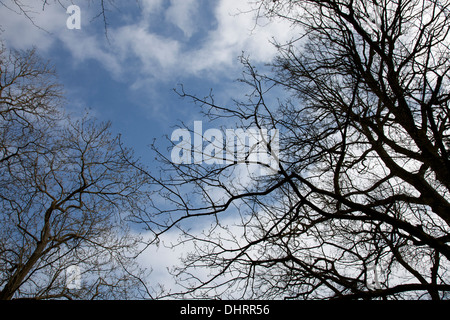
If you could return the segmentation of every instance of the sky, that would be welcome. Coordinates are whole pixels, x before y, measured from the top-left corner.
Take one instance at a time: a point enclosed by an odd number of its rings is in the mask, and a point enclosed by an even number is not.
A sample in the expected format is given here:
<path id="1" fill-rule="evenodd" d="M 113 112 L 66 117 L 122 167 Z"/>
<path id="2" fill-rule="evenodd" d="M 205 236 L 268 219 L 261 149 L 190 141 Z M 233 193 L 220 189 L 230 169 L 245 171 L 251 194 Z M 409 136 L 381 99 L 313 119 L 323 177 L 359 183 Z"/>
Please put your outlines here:
<path id="1" fill-rule="evenodd" d="M 26 50 L 35 47 L 40 55 L 54 66 L 65 91 L 68 112 L 79 116 L 86 110 L 100 121 L 111 121 L 113 132 L 120 133 L 125 144 L 133 148 L 143 164 L 151 168 L 157 164 L 153 163 L 154 155 L 149 146 L 154 141 L 164 141 L 182 121 L 192 128 L 194 121 L 201 120 L 207 128 L 207 120 L 201 117 L 200 108 L 187 99 L 181 99 L 173 90 L 182 84 L 187 92 L 203 97 L 213 90 L 217 102 L 229 105 L 233 98 L 242 99 L 246 89 L 236 79 L 240 78 L 243 70 L 238 58 L 243 52 L 256 65 L 263 65 L 271 62 L 277 52 L 271 42 L 272 38 L 282 43 L 291 37 L 289 24 L 279 21 L 255 20 L 254 3 L 243 0 L 150 0 L 114 1 L 116 7 L 109 5 L 106 12 L 107 29 L 102 16 L 96 17 L 100 10 L 99 1 L 74 0 L 50 1 L 44 8 L 41 0 L 21 0 L 26 13 L 21 11 L 14 0 L 0 0 L 0 35 L 7 47 Z M 155 276 L 168 277 L 164 268 L 174 263 L 178 253 L 171 251 L 158 251 L 159 262 L 151 261 Z M 72 17 L 64 8 L 72 3 L 80 8 L 80 29 L 68 29 L 66 21 Z M 168 241 L 175 240 L 176 234 L 168 234 Z M 148 261 L 149 254 L 141 260 Z"/>
<path id="2" fill-rule="evenodd" d="M 217 100 L 229 104 L 231 98 L 239 98 L 245 89 L 235 80 L 241 76 L 242 67 L 237 58 L 243 53 L 251 58 L 252 63 L 263 64 L 272 61 L 276 51 L 270 40 L 275 37 L 278 41 L 287 40 L 286 24 L 264 21 L 256 22 L 252 4 L 242 0 L 156 0 L 120 1 L 117 8 L 110 6 L 107 12 L 107 37 L 102 16 L 94 19 L 100 10 L 95 1 L 71 1 L 80 8 L 81 29 L 67 29 L 66 22 L 70 16 L 61 5 L 50 2 L 42 11 L 42 2 L 35 0 L 22 1 L 28 8 L 27 16 L 19 11 L 13 0 L 2 0 L 0 7 L 0 25 L 3 31 L 1 35 L 8 46 L 20 49 L 28 49 L 35 46 L 42 57 L 49 60 L 55 67 L 60 80 L 64 86 L 70 112 L 80 113 L 87 108 L 97 119 L 112 121 L 114 131 L 120 132 L 126 143 L 133 146 L 139 155 L 150 158 L 148 145 L 154 140 L 170 134 L 181 121 L 189 124 L 196 120 L 202 120 L 198 108 L 187 99 L 182 99 L 172 90 L 182 84 L 188 92 L 204 97 L 212 88 Z"/>

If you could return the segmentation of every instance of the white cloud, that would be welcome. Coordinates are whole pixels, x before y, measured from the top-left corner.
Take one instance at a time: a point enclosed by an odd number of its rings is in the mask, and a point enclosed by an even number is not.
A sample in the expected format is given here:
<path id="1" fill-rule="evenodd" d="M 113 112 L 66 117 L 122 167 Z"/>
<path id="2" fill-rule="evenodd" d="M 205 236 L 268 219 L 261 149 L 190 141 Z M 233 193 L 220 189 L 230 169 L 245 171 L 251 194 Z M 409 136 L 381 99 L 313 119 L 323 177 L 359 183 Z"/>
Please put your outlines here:
<path id="1" fill-rule="evenodd" d="M 78 34 L 74 34 L 70 29 L 65 32 L 60 34 L 60 39 L 63 43 L 66 49 L 70 51 L 73 59 L 72 59 L 75 64 L 84 62 L 85 61 L 91 59 L 97 60 L 107 70 L 114 76 L 119 76 L 123 70 L 120 62 L 114 54 L 101 45 L 102 41 L 99 41 L 97 36 L 79 32 Z"/>
<path id="2" fill-rule="evenodd" d="M 171 4 L 169 8 L 165 11 L 165 18 L 184 32 L 185 37 L 190 38 L 196 30 L 196 18 L 197 12 L 199 5 L 198 0 L 171 0 Z"/>
<path id="3" fill-rule="evenodd" d="M 45 6 L 45 14 L 43 14 L 42 3 L 35 1 L 28 0 L 20 2 L 22 9 L 11 0 L 9 1 L 2 1 L 0 5 L 0 25 L 3 30 L 1 37 L 11 46 L 17 49 L 28 49 L 34 46 L 41 50 L 48 50 L 54 41 L 54 34 L 59 32 L 61 29 L 66 28 L 66 21 L 67 17 L 65 9 L 59 6 Z"/>
<path id="4" fill-rule="evenodd" d="M 33 45 L 44 51 L 49 50 L 56 41 L 61 41 L 66 49 L 70 51 L 75 61 L 82 62 L 88 59 L 98 60 L 113 76 L 132 72 L 136 80 L 148 79 L 161 80 L 193 75 L 213 78 L 227 76 L 236 77 L 236 71 L 240 70 L 240 66 L 236 64 L 237 58 L 243 50 L 256 62 L 269 62 L 276 52 L 274 47 L 268 42 L 272 36 L 282 41 L 289 38 L 288 25 L 278 22 L 269 22 L 263 26 L 255 25 L 254 13 L 249 2 L 240 0 L 221 0 L 217 2 L 211 18 L 217 23 L 207 24 L 214 27 L 210 30 L 202 30 L 197 24 L 197 18 L 202 14 L 199 0 L 172 0 L 169 7 L 165 9 L 163 0 L 144 0 L 139 3 L 142 10 L 138 17 L 124 25 L 116 27 L 111 23 L 108 31 L 112 44 L 107 43 L 102 30 L 95 30 L 89 22 L 89 16 L 93 16 L 95 8 L 82 5 L 82 30 L 69 30 L 65 27 L 68 15 L 63 7 L 57 4 L 47 5 L 42 12 L 42 2 L 28 0 L 21 2 L 29 8 L 29 13 L 37 27 L 32 24 L 24 14 L 15 14 L 6 8 L 0 11 L 0 25 L 6 30 L 2 35 L 9 45 L 22 49 L 29 48 Z M 154 26 L 155 16 L 163 16 L 163 22 L 173 25 L 183 31 L 184 38 L 164 32 L 164 26 Z M 200 31 L 204 33 L 194 40 L 190 40 L 193 34 Z M 14 2 L 10 0 L 10 6 L 14 8 Z"/>
<path id="5" fill-rule="evenodd" d="M 183 31 L 185 38 L 181 39 L 171 36 L 163 35 L 152 29 L 151 20 L 145 13 L 133 24 L 129 24 L 118 28 L 111 32 L 115 47 L 124 66 L 128 60 L 140 64 L 140 75 L 158 80 L 192 75 L 197 76 L 207 76 L 213 78 L 217 76 L 226 76 L 233 71 L 237 71 L 236 64 L 237 58 L 244 50 L 256 62 L 269 62 L 274 56 L 277 50 L 268 42 L 273 36 L 282 42 L 289 39 L 289 27 L 286 23 L 276 22 L 268 22 L 263 26 L 256 25 L 251 4 L 241 0 L 222 0 L 216 5 L 213 18 L 216 22 L 214 29 L 204 31 L 203 41 L 192 43 L 188 40 L 196 30 L 195 19 L 198 7 L 198 0 L 172 0 L 170 6 L 164 13 L 166 21 L 175 25 Z M 162 13 L 162 8 L 159 1 L 144 1 L 144 12 Z"/>
<path id="6" fill-rule="evenodd" d="M 289 26 L 285 23 L 275 21 L 271 22 L 267 21 L 263 27 L 256 23 L 255 13 L 250 2 L 239 0 L 221 0 L 217 6 L 215 12 L 215 18 L 217 21 L 217 28 L 208 32 L 207 38 L 203 46 L 190 52 L 191 60 L 189 71 L 193 72 L 218 69 L 220 72 L 223 67 L 228 68 L 236 62 L 236 58 L 244 51 L 249 54 L 254 62 L 270 62 L 276 53 L 276 49 L 269 41 L 273 36 L 282 42 L 289 39 Z"/>
<path id="7" fill-rule="evenodd" d="M 81 16 L 82 23 L 81 30 L 69 30 L 65 24 L 69 16 L 62 5 L 56 4 L 46 5 L 43 11 L 42 2 L 36 1 L 28 0 L 26 1 L 21 1 L 22 9 L 26 10 L 26 14 L 22 12 L 20 8 L 11 1 L 7 4 L 9 9 L 2 8 L 0 11 L 0 22 L 1 26 L 4 31 L 0 36 L 5 40 L 9 47 L 25 50 L 35 46 L 43 55 L 52 49 L 53 45 L 59 41 L 63 44 L 63 47 L 69 51 L 75 64 L 90 59 L 96 60 L 114 75 L 118 75 L 121 69 L 120 63 L 111 51 L 105 45 L 106 41 L 104 38 L 99 40 L 99 36 L 94 33 L 88 22 L 88 17 L 91 13 L 89 7 L 82 7 Z"/>
<path id="8" fill-rule="evenodd" d="M 164 1 L 162 0 L 140 0 L 140 2 L 139 2 L 143 11 L 143 15 L 147 17 L 152 14 L 154 14 L 158 13 L 163 9 L 163 5 Z"/>
<path id="9" fill-rule="evenodd" d="M 155 291 L 159 291 L 157 286 L 163 286 L 165 291 L 176 292 L 180 292 L 182 289 L 176 282 L 172 275 L 170 274 L 169 270 L 173 267 L 180 264 L 180 259 L 183 253 L 189 251 L 184 246 L 180 246 L 173 248 L 169 247 L 171 243 L 177 243 L 178 241 L 179 234 L 173 231 L 169 231 L 162 236 L 164 243 L 158 246 L 152 245 L 146 248 L 139 256 L 137 261 L 141 267 L 151 269 L 151 274 L 146 280 L 151 288 L 154 288 Z"/>
<path id="10" fill-rule="evenodd" d="M 150 287 L 157 291 L 158 285 L 162 285 L 167 293 L 181 293 L 187 291 L 183 286 L 187 285 L 186 281 L 179 283 L 176 282 L 186 278 L 186 274 L 182 275 L 180 279 L 175 279 L 171 272 L 176 267 L 180 268 L 184 266 L 182 260 L 193 254 L 199 254 L 198 247 L 205 249 L 205 246 L 211 246 L 208 240 L 215 241 L 221 240 L 223 245 L 230 249 L 234 249 L 241 245 L 245 245 L 244 229 L 241 227 L 242 221 L 240 215 L 229 215 L 221 221 L 220 226 L 215 224 L 215 218 L 209 221 L 207 217 L 199 221 L 194 222 L 190 221 L 186 223 L 193 223 L 189 227 L 185 226 L 189 231 L 189 235 L 193 236 L 198 240 L 194 241 L 185 241 L 191 237 L 184 235 L 183 232 L 176 228 L 171 229 L 160 236 L 161 242 L 159 246 L 153 245 L 146 248 L 139 256 L 137 261 L 141 267 L 153 270 L 147 279 L 146 279 Z M 188 270 L 195 278 L 205 281 L 213 276 L 215 272 L 206 267 L 195 267 Z M 205 236 L 209 229 L 214 239 Z M 226 278 L 231 278 L 231 274 L 222 275 L 222 280 Z M 252 254 L 250 251 L 246 254 Z M 239 240 L 239 244 L 235 242 Z"/>
<path id="11" fill-rule="evenodd" d="M 113 40 L 113 44 L 119 56 L 122 60 L 130 59 L 133 60 L 138 58 L 144 72 L 156 76 L 160 75 L 161 70 L 169 71 L 175 66 L 181 53 L 179 43 L 175 40 L 165 38 L 157 34 L 148 32 L 145 26 L 141 25 L 129 25 L 120 28 L 114 33 Z M 128 65 L 123 61 L 125 67 Z"/>

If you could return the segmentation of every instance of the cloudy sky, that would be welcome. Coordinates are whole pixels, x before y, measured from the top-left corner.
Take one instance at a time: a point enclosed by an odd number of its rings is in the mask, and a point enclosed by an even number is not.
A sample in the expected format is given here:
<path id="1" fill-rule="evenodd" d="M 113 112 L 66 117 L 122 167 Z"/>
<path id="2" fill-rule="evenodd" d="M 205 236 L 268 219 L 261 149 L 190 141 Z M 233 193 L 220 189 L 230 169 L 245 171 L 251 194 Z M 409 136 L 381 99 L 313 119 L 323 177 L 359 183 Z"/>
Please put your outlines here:
<path id="1" fill-rule="evenodd" d="M 217 98 L 225 102 L 242 94 L 243 89 L 235 80 L 240 77 L 242 69 L 237 57 L 243 52 L 251 57 L 254 64 L 270 62 L 275 53 L 275 47 L 269 42 L 273 37 L 282 42 L 288 38 L 287 26 L 280 23 L 264 21 L 255 22 L 254 4 L 241 0 L 145 0 L 116 2 L 117 8 L 109 6 L 107 12 L 108 38 L 105 34 L 103 17 L 94 18 L 101 11 L 97 1 L 71 1 L 81 9 L 81 29 L 67 29 L 66 22 L 70 15 L 65 8 L 51 1 L 43 10 L 41 0 L 21 0 L 28 14 L 21 12 L 13 0 L 1 0 L 0 5 L 0 16 L 1 36 L 8 46 L 19 49 L 38 48 L 40 54 L 55 66 L 61 82 L 65 87 L 69 110 L 75 112 L 89 108 L 98 119 L 112 121 L 114 130 L 121 133 L 128 144 L 132 144 L 140 155 L 148 157 L 148 145 L 156 138 L 171 134 L 173 127 L 182 121 L 188 124 L 199 119 L 198 110 L 190 101 L 180 99 L 173 91 L 179 84 L 183 84 L 187 91 L 203 96 L 212 88 Z"/>
<path id="2" fill-rule="evenodd" d="M 153 156 L 149 147 L 153 140 L 163 140 L 165 135 L 170 136 L 175 127 L 182 121 L 189 126 L 196 120 L 203 120 L 197 106 L 186 100 L 181 99 L 172 91 L 182 83 L 187 91 L 203 97 L 213 88 L 216 99 L 226 104 L 233 98 L 240 99 L 245 90 L 236 80 L 243 70 L 237 58 L 244 52 L 254 64 L 270 63 L 277 51 L 270 42 L 274 37 L 279 42 L 287 41 L 290 37 L 288 25 L 277 21 L 255 20 L 254 4 L 243 0 L 148 0 L 116 1 L 116 7 L 109 5 L 107 9 L 107 37 L 103 16 L 96 17 L 100 11 L 99 1 L 76 0 L 55 2 L 51 1 L 43 9 L 43 1 L 33 0 L 22 0 L 22 12 L 13 0 L 0 0 L 0 36 L 8 47 L 19 49 L 37 48 L 40 55 L 55 66 L 60 82 L 64 85 L 68 112 L 80 114 L 86 109 L 100 120 L 111 121 L 115 132 L 121 134 L 126 144 L 133 147 L 144 163 L 151 168 Z M 64 7 L 72 3 L 79 6 L 81 15 L 81 29 L 68 29 L 66 23 L 70 16 Z M 176 255 L 166 251 L 158 254 L 168 265 L 174 262 Z M 156 275 L 163 277 L 164 263 L 154 265 Z"/>

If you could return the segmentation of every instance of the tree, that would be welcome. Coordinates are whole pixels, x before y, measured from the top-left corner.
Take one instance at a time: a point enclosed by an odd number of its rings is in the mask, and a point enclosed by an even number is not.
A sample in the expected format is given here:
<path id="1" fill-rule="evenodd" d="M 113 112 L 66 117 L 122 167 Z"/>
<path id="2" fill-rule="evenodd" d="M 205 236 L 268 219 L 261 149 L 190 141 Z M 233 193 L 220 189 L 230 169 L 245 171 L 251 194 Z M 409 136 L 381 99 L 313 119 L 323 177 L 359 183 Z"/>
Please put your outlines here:
<path id="1" fill-rule="evenodd" d="M 187 289 L 181 294 L 224 298 L 351 299 L 448 299 L 450 288 L 449 268 L 450 250 L 450 159 L 449 58 L 450 2 L 431 0 L 387 0 L 381 1 L 337 0 L 273 1 L 258 1 L 257 11 L 260 18 L 288 19 L 300 34 L 288 44 L 277 44 L 278 56 L 272 64 L 273 70 L 262 75 L 246 58 L 242 58 L 245 68 L 242 82 L 251 88 L 248 100 L 231 107 L 216 104 L 212 93 L 203 99 L 179 89 L 179 94 L 201 104 L 210 120 L 233 119 L 243 128 L 278 129 L 280 134 L 279 171 L 273 175 L 255 177 L 245 173 L 245 165 L 234 163 L 219 165 L 174 163 L 159 150 L 160 159 L 166 166 L 165 175 L 158 178 L 167 203 L 147 223 L 161 216 L 167 217 L 165 225 L 155 222 L 162 232 L 175 227 L 183 231 L 182 243 L 191 242 L 195 248 L 173 272 Z M 189 221 L 209 221 L 212 227 L 196 233 Z M 196 271 L 206 267 L 211 274 L 201 277 Z M 285 100 L 278 89 L 283 89 L 288 96 Z M 264 141 L 268 150 L 273 146 L 271 141 Z"/>
<path id="2" fill-rule="evenodd" d="M 100 299 L 149 297 L 143 270 L 137 265 L 135 258 L 141 239 L 138 233 L 130 230 L 129 217 L 140 215 L 146 198 L 146 177 L 136 169 L 137 163 L 133 158 L 132 151 L 122 146 L 119 137 L 114 137 L 109 130 L 110 123 L 99 123 L 87 115 L 75 120 L 64 114 L 62 90 L 51 67 L 40 59 L 33 49 L 25 52 L 9 50 L 2 46 L 0 56 L 0 272 L 0 299 Z"/>

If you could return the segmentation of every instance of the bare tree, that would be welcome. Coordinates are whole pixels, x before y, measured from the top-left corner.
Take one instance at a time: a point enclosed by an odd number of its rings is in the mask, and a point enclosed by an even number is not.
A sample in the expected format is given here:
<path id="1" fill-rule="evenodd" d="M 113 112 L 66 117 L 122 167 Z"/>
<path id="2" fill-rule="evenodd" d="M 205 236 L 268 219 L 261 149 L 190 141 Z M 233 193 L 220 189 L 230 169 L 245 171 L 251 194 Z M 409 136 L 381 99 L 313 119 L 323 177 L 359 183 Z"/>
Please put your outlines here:
<path id="1" fill-rule="evenodd" d="M 145 283 L 144 272 L 136 263 L 135 258 L 141 238 L 138 233 L 130 230 L 129 218 L 141 214 L 146 197 L 146 177 L 136 168 L 137 164 L 130 150 L 122 146 L 119 137 L 114 137 L 109 130 L 110 123 L 98 123 L 87 116 L 79 119 L 72 119 L 64 114 L 61 86 L 57 82 L 53 70 L 37 56 L 34 50 L 24 52 L 8 50 L 3 47 L 0 56 L 0 281 L 0 299 L 26 299 L 101 299 L 151 297 Z"/>
<path id="2" fill-rule="evenodd" d="M 182 243 L 189 241 L 196 247 L 173 272 L 186 287 L 185 295 L 220 297 L 311 299 L 448 299 L 450 288 L 449 262 L 450 256 L 450 158 L 449 60 L 450 2 L 433 0 L 307 0 L 303 1 L 280 0 L 276 1 L 258 1 L 257 11 L 261 17 L 288 19 L 300 34 L 288 44 L 275 44 L 280 51 L 271 71 L 261 75 L 246 58 L 243 81 L 251 90 L 246 100 L 233 107 L 217 105 L 212 94 L 203 99 L 180 90 L 179 94 L 201 104 L 211 121 L 219 119 L 235 120 L 242 128 L 277 128 L 280 132 L 279 172 L 275 175 L 255 177 L 244 172 L 245 165 L 233 163 L 219 165 L 172 163 L 163 151 L 158 152 L 167 169 L 159 180 L 167 204 L 146 222 L 164 231 L 178 226 L 183 234 Z M 210 222 L 211 228 L 196 233 L 192 220 L 197 224 Z M 208 276 L 199 276 L 197 271 L 204 268 L 210 271 Z M 289 98 L 284 99 L 279 89 L 284 89 Z M 167 217 L 163 226 L 160 217 Z M 273 144 L 266 140 L 268 150 Z"/>

